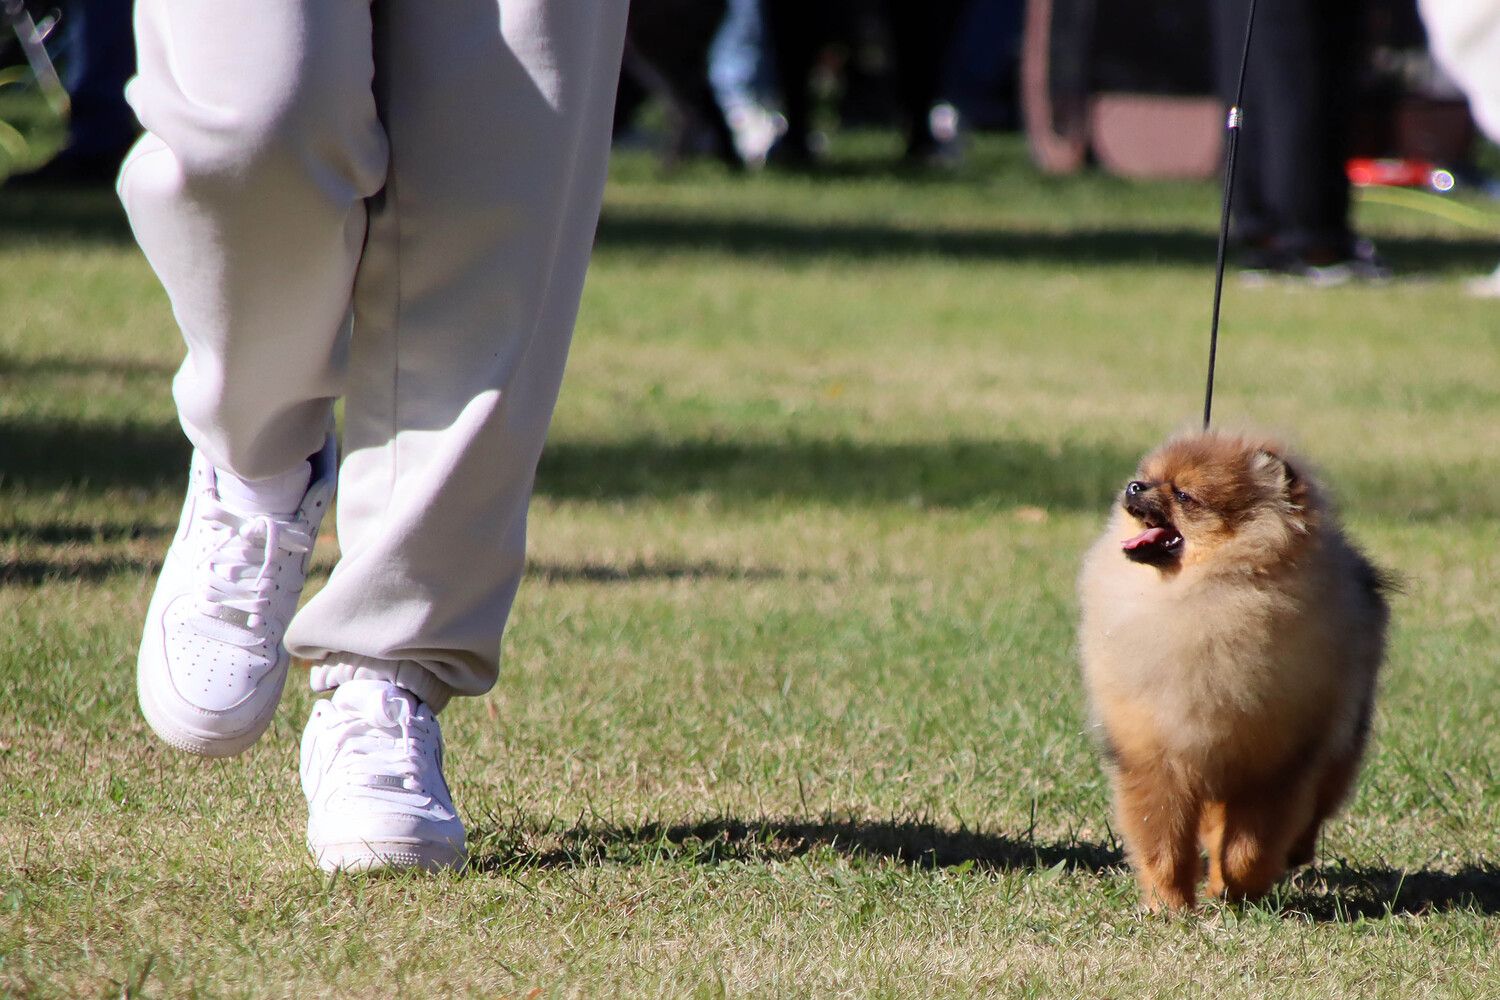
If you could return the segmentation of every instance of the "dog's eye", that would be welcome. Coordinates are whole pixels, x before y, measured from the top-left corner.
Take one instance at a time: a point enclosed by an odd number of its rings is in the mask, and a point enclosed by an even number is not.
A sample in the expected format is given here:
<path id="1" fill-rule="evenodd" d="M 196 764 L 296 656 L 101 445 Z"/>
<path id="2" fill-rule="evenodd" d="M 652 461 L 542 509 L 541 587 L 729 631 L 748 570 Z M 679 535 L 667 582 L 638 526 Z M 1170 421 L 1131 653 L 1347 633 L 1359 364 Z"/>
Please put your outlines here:
<path id="1" fill-rule="evenodd" d="M 1132 497 L 1138 495 L 1146 489 L 1146 484 L 1140 481 L 1132 481 L 1127 484 L 1126 491 L 1126 495 Z"/>
<path id="2" fill-rule="evenodd" d="M 1178 502 L 1185 505 L 1195 503 L 1194 498 L 1185 492 L 1179 489 L 1174 489 L 1173 494 Z"/>

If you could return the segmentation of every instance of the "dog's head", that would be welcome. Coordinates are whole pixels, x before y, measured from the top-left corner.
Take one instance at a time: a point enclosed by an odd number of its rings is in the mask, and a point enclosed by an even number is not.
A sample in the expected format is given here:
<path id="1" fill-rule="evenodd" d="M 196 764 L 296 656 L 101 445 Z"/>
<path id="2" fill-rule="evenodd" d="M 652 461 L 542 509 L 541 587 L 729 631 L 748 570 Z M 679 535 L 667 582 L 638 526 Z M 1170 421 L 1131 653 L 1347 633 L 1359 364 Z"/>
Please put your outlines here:
<path id="1" fill-rule="evenodd" d="M 1121 544 L 1127 559 L 1171 571 L 1228 555 L 1231 548 L 1241 560 L 1255 553 L 1269 562 L 1284 559 L 1312 530 L 1316 521 L 1313 484 L 1287 458 L 1285 448 L 1273 442 L 1206 432 L 1175 438 L 1147 456 L 1122 493 L 1120 503 L 1131 533 Z"/>

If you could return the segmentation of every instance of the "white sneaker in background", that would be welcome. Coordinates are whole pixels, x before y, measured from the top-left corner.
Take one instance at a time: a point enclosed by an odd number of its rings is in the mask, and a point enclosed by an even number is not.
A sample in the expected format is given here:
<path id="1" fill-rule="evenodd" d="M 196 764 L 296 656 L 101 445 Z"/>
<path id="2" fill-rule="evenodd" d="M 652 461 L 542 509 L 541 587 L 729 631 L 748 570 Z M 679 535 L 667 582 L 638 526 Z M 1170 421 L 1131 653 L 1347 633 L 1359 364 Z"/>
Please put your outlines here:
<path id="1" fill-rule="evenodd" d="M 138 658 L 137 678 L 139 703 L 148 722 L 164 741 L 187 752 L 216 757 L 236 755 L 251 746 L 269 726 L 281 696 L 290 660 L 281 640 L 301 595 L 319 526 L 333 496 L 337 467 L 335 439 L 330 435 L 323 449 L 311 459 L 311 482 L 296 509 L 288 514 L 249 513 L 228 507 L 218 492 L 216 469 L 195 451 L 179 530 L 170 547 L 148 612 Z"/>
<path id="2" fill-rule="evenodd" d="M 349 680 L 337 687 L 331 698 L 316 702 L 302 740 L 301 777 L 309 808 L 308 847 L 319 867 L 326 871 L 419 868 L 430 870 L 461 867 L 465 858 L 465 829 L 456 812 L 443 775 L 443 742 L 438 722 L 428 707 L 411 693 L 383 680 Z"/>
<path id="3" fill-rule="evenodd" d="M 786 129 L 785 119 L 778 114 L 773 113 L 752 102 L 734 105 L 726 112 L 726 121 L 730 128 L 736 150 L 747 166 L 756 167 L 764 165 L 768 152 L 777 139 Z"/>
<path id="4" fill-rule="evenodd" d="M 1493 273 L 1466 281 L 1466 290 L 1469 295 L 1478 298 L 1500 298 L 1500 266 L 1497 266 Z"/>

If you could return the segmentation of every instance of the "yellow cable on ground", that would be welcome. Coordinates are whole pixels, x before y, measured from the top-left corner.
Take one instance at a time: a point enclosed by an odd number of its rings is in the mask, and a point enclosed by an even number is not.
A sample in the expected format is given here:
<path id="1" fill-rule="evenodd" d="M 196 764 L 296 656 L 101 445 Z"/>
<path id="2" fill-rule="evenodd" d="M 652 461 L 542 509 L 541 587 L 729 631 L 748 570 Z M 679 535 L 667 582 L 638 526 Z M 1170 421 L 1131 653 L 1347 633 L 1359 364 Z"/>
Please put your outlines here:
<path id="1" fill-rule="evenodd" d="M 1356 188 L 1358 200 L 1374 204 L 1383 204 L 1423 212 L 1468 228 L 1500 236 L 1500 215 L 1451 201 L 1442 196 L 1406 188 L 1382 186 Z"/>

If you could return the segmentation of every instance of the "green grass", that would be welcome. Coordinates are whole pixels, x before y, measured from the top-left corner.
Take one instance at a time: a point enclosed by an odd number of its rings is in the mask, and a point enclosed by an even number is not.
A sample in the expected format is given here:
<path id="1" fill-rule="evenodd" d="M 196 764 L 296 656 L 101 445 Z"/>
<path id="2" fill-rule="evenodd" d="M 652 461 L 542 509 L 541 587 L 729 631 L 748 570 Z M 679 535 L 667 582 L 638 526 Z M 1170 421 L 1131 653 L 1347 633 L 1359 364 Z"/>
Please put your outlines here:
<path id="1" fill-rule="evenodd" d="M 1494 266 L 1496 245 L 1389 208 L 1361 215 L 1405 277 L 1386 288 L 1227 288 L 1217 419 L 1284 432 L 1326 471 L 1362 544 L 1405 579 L 1370 762 L 1350 810 L 1330 826 L 1319 860 L 1262 905 L 1167 920 L 1143 916 L 1109 824 L 1106 784 L 1086 738 L 1075 662 L 1073 582 L 1080 555 L 1140 452 L 1199 415 L 1217 206 L 1214 186 L 1036 177 L 1015 140 L 985 141 L 958 173 L 919 177 L 887 171 L 893 137 L 845 140 L 829 178 L 766 175 L 734 180 L 706 167 L 665 176 L 637 155 L 617 159 L 569 374 L 538 481 L 529 576 L 514 610 L 499 687 L 444 713 L 454 791 L 471 833 L 472 869 L 460 876 L 329 879 L 307 865 L 294 754 L 310 696 L 294 684 L 268 738 L 239 761 L 186 760 L 153 740 L 134 706 L 132 658 L 154 571 L 175 523 L 187 457 L 167 391 L 180 350 L 167 305 L 107 195 L 0 194 L 0 842 L 0 991 L 26 995 L 615 995 L 993 995 L 1025 997 L 1497 996 L 1500 900 L 1500 635 L 1500 311 L 1461 294 L 1461 278 Z"/>

